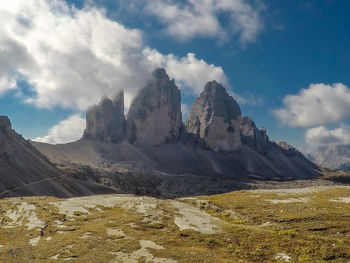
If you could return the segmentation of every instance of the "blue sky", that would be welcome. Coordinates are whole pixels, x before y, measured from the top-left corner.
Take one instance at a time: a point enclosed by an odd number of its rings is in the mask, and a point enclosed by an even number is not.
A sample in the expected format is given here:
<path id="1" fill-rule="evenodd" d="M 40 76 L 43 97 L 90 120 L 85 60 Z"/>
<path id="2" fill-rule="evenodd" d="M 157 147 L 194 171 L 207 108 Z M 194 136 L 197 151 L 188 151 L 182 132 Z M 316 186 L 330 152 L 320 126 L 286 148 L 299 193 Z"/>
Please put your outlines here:
<path id="1" fill-rule="evenodd" d="M 283 0 L 279 1 L 267 0 L 253 1 L 233 0 L 221 1 L 233 5 L 236 1 L 248 6 L 245 15 L 251 16 L 257 15 L 255 28 L 252 34 L 243 40 L 248 25 L 237 27 L 236 9 L 226 9 L 208 14 L 213 15 L 220 26 L 221 34 L 196 28 L 191 32 L 169 33 L 171 27 L 179 18 L 161 16 L 144 11 L 147 7 L 138 0 L 130 1 L 102 0 L 95 1 L 67 0 L 68 6 L 83 10 L 104 9 L 105 20 L 115 21 L 129 30 L 137 29 L 142 36 L 142 47 L 150 48 L 165 56 L 172 53 L 179 61 L 190 53 L 194 53 L 197 60 L 204 60 L 207 65 L 212 64 L 223 69 L 223 74 L 216 75 L 227 81 L 225 85 L 242 98 L 240 105 L 244 115 L 250 115 L 259 126 L 266 126 L 269 137 L 275 141 L 284 140 L 304 150 L 328 142 L 346 143 L 350 134 L 348 125 L 350 102 L 347 107 L 350 83 L 350 18 L 350 2 L 345 0 L 321 0 L 307 1 Z M 28 75 L 31 71 L 27 69 L 16 71 L 16 67 L 23 67 L 20 57 L 10 70 L 4 72 L 16 76 L 16 87 L 0 92 L 0 114 L 9 116 L 15 129 L 24 136 L 31 139 L 48 135 L 54 126 L 76 114 L 83 117 L 86 99 L 79 104 L 61 102 L 65 97 L 60 98 L 58 102 L 53 102 L 54 98 L 43 97 L 38 100 L 30 100 L 38 91 L 40 71 L 35 79 Z M 195 93 L 192 88 L 187 88 L 193 81 L 181 80 L 184 73 L 179 74 L 182 86 L 182 102 L 189 107 L 198 94 L 198 86 Z M 201 1 L 169 1 L 179 8 L 193 8 L 193 2 Z M 292 102 L 299 106 L 298 110 L 283 100 L 288 95 L 295 95 Z M 26 49 L 30 54 L 37 51 L 33 45 Z M 326 112 L 315 110 L 320 105 L 330 110 Z M 158 0 L 159 8 L 164 8 L 162 0 Z M 302 89 L 306 89 L 306 96 L 299 94 Z M 310 90 L 310 84 L 321 84 Z M 280 115 L 275 111 L 279 109 L 285 109 Z M 327 94 L 339 94 L 332 99 Z M 342 86 L 331 86 L 340 82 Z M 314 102 L 318 105 L 310 109 Z M 65 91 L 67 97 L 71 92 Z M 128 6 L 134 1 L 134 6 Z M 315 96 L 318 101 L 312 101 Z M 199 11 L 194 8 L 194 13 Z"/>

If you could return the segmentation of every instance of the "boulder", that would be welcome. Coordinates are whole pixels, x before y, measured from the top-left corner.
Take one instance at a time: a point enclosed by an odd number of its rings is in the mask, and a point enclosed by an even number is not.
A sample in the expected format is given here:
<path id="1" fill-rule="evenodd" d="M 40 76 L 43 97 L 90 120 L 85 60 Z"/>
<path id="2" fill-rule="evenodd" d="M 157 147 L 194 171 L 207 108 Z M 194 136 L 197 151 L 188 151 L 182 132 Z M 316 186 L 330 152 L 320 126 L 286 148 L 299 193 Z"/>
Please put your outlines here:
<path id="1" fill-rule="evenodd" d="M 181 104 L 181 98 L 180 91 L 175 84 L 174 80 L 170 80 L 164 69 L 160 68 L 154 71 L 150 81 L 138 93 L 131 104 L 127 117 L 127 137 L 130 143 L 155 145 L 178 140 L 180 135 L 180 131 L 182 123 Z"/>
<path id="2" fill-rule="evenodd" d="M 242 114 L 239 106 L 232 96 L 229 95 L 224 87 L 215 81 L 211 81 L 206 84 L 203 91 L 194 103 L 189 113 L 189 117 L 185 124 L 187 132 L 199 139 L 203 140 L 209 148 L 215 151 L 233 151 L 241 148 L 240 129 L 241 118 Z"/>

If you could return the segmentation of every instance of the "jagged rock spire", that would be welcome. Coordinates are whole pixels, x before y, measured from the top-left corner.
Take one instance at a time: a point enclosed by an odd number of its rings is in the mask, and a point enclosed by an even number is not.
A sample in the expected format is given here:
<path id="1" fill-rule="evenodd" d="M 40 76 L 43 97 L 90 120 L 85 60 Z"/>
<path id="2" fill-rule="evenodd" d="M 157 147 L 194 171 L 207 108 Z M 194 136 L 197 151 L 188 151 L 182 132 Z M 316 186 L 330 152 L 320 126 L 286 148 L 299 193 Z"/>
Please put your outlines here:
<path id="1" fill-rule="evenodd" d="M 175 84 L 174 80 L 170 80 L 164 69 L 158 67 L 152 74 L 152 78 L 146 86 L 141 89 L 131 104 L 127 117 L 127 137 L 130 142 L 142 144 L 159 144 L 170 141 L 175 141 L 179 139 L 182 122 L 181 105 L 181 98 L 180 91 Z"/>
<path id="2" fill-rule="evenodd" d="M 86 115 L 86 129 L 84 133 L 83 138 L 88 139 L 93 139 L 108 142 L 116 143 L 122 141 L 124 137 L 125 129 L 124 102 L 124 92 L 122 91 L 112 100 L 106 97 L 102 98 L 98 105 L 95 105 L 89 108 Z"/>
<path id="3" fill-rule="evenodd" d="M 268 151 L 269 145 L 269 139 L 266 133 L 266 129 L 263 127 L 259 130 L 256 126 L 255 122 L 249 117 L 246 116 L 242 118 L 242 121 L 240 129 L 241 130 L 242 142 L 257 151 L 264 154 Z"/>
<path id="4" fill-rule="evenodd" d="M 240 130 L 241 116 L 242 114 L 239 106 L 232 96 L 229 96 L 225 88 L 220 84 L 215 81 L 211 81 L 206 84 L 203 91 L 194 103 L 189 113 L 189 117 L 185 124 L 187 132 L 196 136 L 206 142 L 207 146 L 213 150 L 217 151 L 221 150 L 226 151 L 232 151 L 241 148 Z"/>

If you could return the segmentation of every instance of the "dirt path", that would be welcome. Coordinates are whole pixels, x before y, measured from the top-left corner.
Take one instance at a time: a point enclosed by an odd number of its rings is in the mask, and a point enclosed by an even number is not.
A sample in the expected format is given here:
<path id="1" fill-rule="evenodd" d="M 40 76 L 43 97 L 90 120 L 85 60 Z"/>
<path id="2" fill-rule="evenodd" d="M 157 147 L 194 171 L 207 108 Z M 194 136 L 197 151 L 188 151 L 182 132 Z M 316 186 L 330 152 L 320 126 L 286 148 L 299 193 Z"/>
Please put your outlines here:
<path id="1" fill-rule="evenodd" d="M 0 193 L 0 197 L 8 193 L 21 189 L 34 185 L 49 181 L 53 181 L 67 176 L 65 175 L 59 175 L 61 176 L 51 177 L 47 178 L 30 183 L 26 184 L 13 188 L 6 190 Z"/>

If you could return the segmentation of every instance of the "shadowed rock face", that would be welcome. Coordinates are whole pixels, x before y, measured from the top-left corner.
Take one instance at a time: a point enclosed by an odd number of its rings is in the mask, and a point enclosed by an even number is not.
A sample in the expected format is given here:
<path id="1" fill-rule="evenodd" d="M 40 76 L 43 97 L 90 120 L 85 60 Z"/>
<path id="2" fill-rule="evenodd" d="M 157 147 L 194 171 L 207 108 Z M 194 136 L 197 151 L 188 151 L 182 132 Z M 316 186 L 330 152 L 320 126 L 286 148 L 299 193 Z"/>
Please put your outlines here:
<path id="1" fill-rule="evenodd" d="M 208 147 L 215 151 L 223 150 L 224 151 L 232 151 L 241 148 L 240 130 L 241 116 L 241 111 L 236 101 L 230 96 L 229 96 L 224 87 L 215 81 L 213 81 L 206 84 L 203 91 L 198 99 L 194 103 L 189 113 L 189 117 L 185 124 L 187 132 L 196 136 L 196 137 L 205 141 Z"/>
<path id="2" fill-rule="evenodd" d="M 0 116 L 0 129 L 5 132 L 8 131 L 10 131 L 12 129 L 10 120 L 9 119 L 7 116 Z"/>
<path id="3" fill-rule="evenodd" d="M 107 98 L 103 98 L 100 103 L 89 108 L 86 115 L 86 129 L 84 133 L 83 138 L 88 139 L 93 139 L 102 141 L 107 142 L 117 143 L 122 141 L 124 137 L 125 128 L 124 105 L 124 93 L 120 92 L 113 100 Z"/>
<path id="4" fill-rule="evenodd" d="M 61 197 L 67 197 L 97 193 L 109 193 L 117 191 L 92 182 L 82 181 L 68 177 L 54 165 L 38 150 L 34 147 L 31 142 L 25 139 L 11 128 L 11 123 L 8 117 L 4 116 L 0 116 L 0 198 L 15 196 L 32 196 L 34 195 L 43 196 L 47 195 Z M 83 151 L 80 155 L 85 155 Z"/>
<path id="5" fill-rule="evenodd" d="M 264 154 L 268 151 L 269 145 L 269 139 L 266 133 L 266 129 L 264 128 L 263 128 L 259 130 L 256 126 L 253 120 L 249 117 L 244 117 L 243 116 L 242 121 L 240 129 L 241 132 L 242 142 L 260 153 Z"/>
<path id="6" fill-rule="evenodd" d="M 142 89 L 140 91 L 133 101 L 130 107 L 127 118 L 127 137 L 129 141 L 134 143 L 155 145 L 170 141 L 175 141 L 179 139 L 182 122 L 181 105 L 181 98 L 180 91 L 175 84 L 174 80 L 170 80 L 164 69 L 157 69 L 153 72 L 151 81 Z"/>

